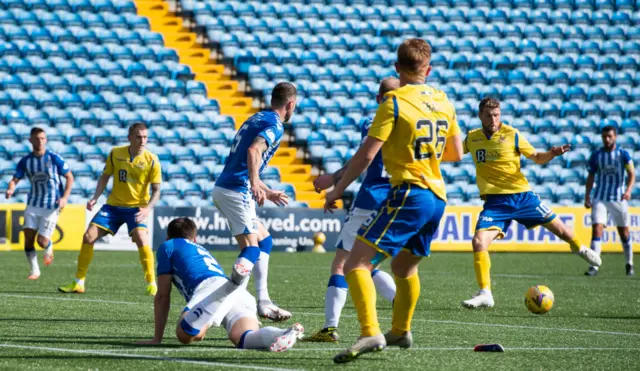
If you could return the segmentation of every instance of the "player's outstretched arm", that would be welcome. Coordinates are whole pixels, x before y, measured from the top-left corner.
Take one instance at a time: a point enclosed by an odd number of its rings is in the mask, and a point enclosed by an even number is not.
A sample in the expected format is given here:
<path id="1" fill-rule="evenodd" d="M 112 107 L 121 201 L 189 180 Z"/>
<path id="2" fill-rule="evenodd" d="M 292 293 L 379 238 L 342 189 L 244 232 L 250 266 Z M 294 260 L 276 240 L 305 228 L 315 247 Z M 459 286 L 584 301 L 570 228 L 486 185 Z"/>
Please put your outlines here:
<path id="1" fill-rule="evenodd" d="M 65 180 L 66 180 L 64 192 L 62 196 L 58 201 L 58 207 L 61 211 L 65 207 L 68 200 L 70 196 L 71 192 L 74 182 L 74 177 L 71 171 L 69 170 L 64 176 Z"/>
<path id="2" fill-rule="evenodd" d="M 251 192 L 258 205 L 262 206 L 266 197 L 266 193 L 263 187 L 264 185 L 259 176 L 259 171 L 262 161 L 262 155 L 267 149 L 267 142 L 265 138 L 261 136 L 257 136 L 247 151 L 247 159 L 248 173 L 251 186 Z"/>
<path id="3" fill-rule="evenodd" d="M 447 162 L 457 162 L 461 161 L 464 153 L 463 145 L 462 140 L 460 135 L 454 135 L 448 139 L 442 157 L 442 161 Z"/>
<path id="4" fill-rule="evenodd" d="M 170 309 L 170 297 L 172 285 L 172 274 L 164 274 L 157 277 L 158 290 L 154 300 L 154 317 L 155 329 L 154 336 L 152 340 L 137 342 L 138 345 L 148 345 L 161 344 L 163 337 Z"/>
<path id="5" fill-rule="evenodd" d="M 591 172 L 588 175 L 585 186 L 586 187 L 585 194 L 585 199 L 584 204 L 587 209 L 591 208 L 592 207 L 591 194 L 593 188 L 595 176 L 595 174 Z"/>
<path id="6" fill-rule="evenodd" d="M 6 199 L 10 199 L 15 191 L 15 189 L 20 180 L 19 178 L 13 177 L 9 183 L 6 192 Z"/>
<path id="7" fill-rule="evenodd" d="M 359 176 L 366 170 L 382 147 L 385 141 L 368 136 L 347 164 L 347 167 L 339 181 L 331 192 L 326 194 L 325 211 L 331 211 L 336 208 L 335 202 L 342 197 L 345 189 Z"/>
<path id="8" fill-rule="evenodd" d="M 570 150 L 571 148 L 570 144 L 564 144 L 566 145 L 552 147 L 549 151 L 543 152 L 535 152 L 526 158 L 533 160 L 537 164 L 541 165 L 545 164 L 549 162 L 554 158 L 558 156 L 562 155 Z"/>
<path id="9" fill-rule="evenodd" d="M 104 191 L 105 190 L 108 183 L 109 179 L 112 176 L 109 174 L 103 173 L 98 180 L 98 182 L 96 186 L 96 189 L 93 196 L 87 203 L 87 208 L 90 212 L 91 211 L 95 205 L 97 201 Z"/>

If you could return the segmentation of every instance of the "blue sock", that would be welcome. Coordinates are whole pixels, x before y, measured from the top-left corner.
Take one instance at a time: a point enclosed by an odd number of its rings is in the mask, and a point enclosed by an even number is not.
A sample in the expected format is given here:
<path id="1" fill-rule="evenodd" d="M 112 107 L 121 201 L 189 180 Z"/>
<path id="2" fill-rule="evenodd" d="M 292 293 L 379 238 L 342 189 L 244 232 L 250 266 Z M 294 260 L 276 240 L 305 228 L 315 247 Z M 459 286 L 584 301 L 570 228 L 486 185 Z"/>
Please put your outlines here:
<path id="1" fill-rule="evenodd" d="M 270 254 L 272 250 L 273 245 L 272 236 L 270 235 L 258 243 L 260 251 L 266 254 Z"/>
<path id="2" fill-rule="evenodd" d="M 243 249 L 240 253 L 238 257 L 238 259 L 243 258 L 247 260 L 253 264 L 259 259 L 260 253 L 260 248 L 256 246 L 247 246 L 247 247 Z"/>

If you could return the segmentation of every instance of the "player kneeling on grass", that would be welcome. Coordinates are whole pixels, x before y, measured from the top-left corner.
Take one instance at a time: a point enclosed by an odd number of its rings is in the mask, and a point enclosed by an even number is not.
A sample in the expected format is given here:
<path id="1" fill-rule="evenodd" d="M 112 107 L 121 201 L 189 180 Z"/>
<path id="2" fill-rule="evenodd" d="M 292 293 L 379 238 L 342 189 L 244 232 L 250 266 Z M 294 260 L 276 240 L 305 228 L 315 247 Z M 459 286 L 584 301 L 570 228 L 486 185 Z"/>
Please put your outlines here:
<path id="1" fill-rule="evenodd" d="M 286 330 L 273 327 L 260 328 L 256 315 L 256 300 L 245 288 L 230 281 L 214 257 L 203 247 L 195 243 L 196 235 L 196 224 L 188 218 L 177 218 L 169 223 L 167 241 L 157 249 L 157 268 L 158 290 L 154 300 L 155 334 L 154 339 L 137 344 L 161 344 L 170 306 L 170 298 L 172 281 L 188 303 L 177 324 L 176 333 L 178 340 L 184 344 L 202 340 L 210 326 L 224 326 L 232 343 L 238 348 L 251 349 L 264 349 L 276 352 L 285 351 L 293 347 L 298 338 L 302 337 L 304 329 L 298 322 Z"/>
<path id="2" fill-rule="evenodd" d="M 465 153 L 471 153 L 476 166 L 477 182 L 481 197 L 485 202 L 477 223 L 472 243 L 474 254 L 474 265 L 479 291 L 470 299 L 463 301 L 462 305 L 468 308 L 493 307 L 494 303 L 490 282 L 490 271 L 491 265 L 488 250 L 489 245 L 496 239 L 503 238 L 513 219 L 528 228 L 533 228 L 541 225 L 568 244 L 572 252 L 580 256 L 593 266 L 599 266 L 601 262 L 599 255 L 593 251 L 581 245 L 571 229 L 564 224 L 540 199 L 531 189 L 524 175 L 521 171 L 520 156 L 522 155 L 540 165 L 545 164 L 570 150 L 570 145 L 552 147 L 549 151 L 539 152 L 514 128 L 500 122 L 500 102 L 492 98 L 484 98 L 479 105 L 479 115 L 482 127 L 469 132 L 463 144 Z"/>

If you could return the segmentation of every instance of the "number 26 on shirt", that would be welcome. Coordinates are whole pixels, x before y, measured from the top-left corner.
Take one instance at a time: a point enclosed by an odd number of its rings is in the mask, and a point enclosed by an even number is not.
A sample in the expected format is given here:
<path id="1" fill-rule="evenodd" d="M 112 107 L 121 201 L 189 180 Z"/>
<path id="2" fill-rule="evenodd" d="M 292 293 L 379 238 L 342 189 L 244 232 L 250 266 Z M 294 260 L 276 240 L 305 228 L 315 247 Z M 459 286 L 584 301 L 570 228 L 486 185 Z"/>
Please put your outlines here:
<path id="1" fill-rule="evenodd" d="M 432 144 L 438 159 L 440 159 L 444 150 L 446 140 L 446 136 L 441 134 L 441 128 L 443 128 L 445 134 L 450 126 L 447 120 L 437 120 L 435 123 L 427 119 L 423 119 L 416 122 L 416 127 L 418 131 L 426 127 L 427 131 L 427 135 L 416 138 L 414 146 L 414 159 L 419 160 L 430 159 L 434 153 L 430 151 L 431 147 L 427 145 Z M 427 148 L 423 152 L 423 147 Z"/>

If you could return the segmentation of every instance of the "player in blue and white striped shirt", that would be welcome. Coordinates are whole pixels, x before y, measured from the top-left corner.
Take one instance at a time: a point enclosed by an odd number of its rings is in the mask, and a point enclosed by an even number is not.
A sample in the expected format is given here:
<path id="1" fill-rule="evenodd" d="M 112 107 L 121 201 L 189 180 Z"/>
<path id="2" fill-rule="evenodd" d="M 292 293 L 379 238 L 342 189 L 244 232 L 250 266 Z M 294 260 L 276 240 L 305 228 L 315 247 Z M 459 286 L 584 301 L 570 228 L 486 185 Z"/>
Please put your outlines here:
<path id="1" fill-rule="evenodd" d="M 599 254 L 601 250 L 601 240 L 604 226 L 609 217 L 617 227 L 627 261 L 626 266 L 626 275 L 633 275 L 633 249 L 629 231 L 629 224 L 628 201 L 631 197 L 632 189 L 635 182 L 634 165 L 629 153 L 616 145 L 617 131 L 614 126 L 606 126 L 602 130 L 603 147 L 594 152 L 591 156 L 588 164 L 589 172 L 586 184 L 585 207 L 592 208 L 592 241 L 591 248 Z M 593 276 L 597 274 L 599 267 L 590 267 L 585 275 Z M 628 175 L 625 183 L 625 173 Z"/>
<path id="2" fill-rule="evenodd" d="M 69 197 L 74 180 L 71 171 L 61 156 L 46 149 L 47 138 L 44 130 L 40 128 L 33 128 L 30 133 L 30 141 L 32 145 L 33 151 L 19 161 L 14 177 L 9 183 L 5 198 L 11 198 L 19 181 L 26 176 L 31 184 L 31 189 L 28 195 L 26 208 L 24 216 L 25 252 L 28 261 L 31 267 L 31 271 L 28 279 L 34 280 L 39 278 L 40 274 L 35 248 L 36 232 L 38 244 L 45 249 L 44 258 L 45 265 L 50 265 L 53 260 L 53 246 L 51 237 L 55 229 L 59 213 L 65 206 Z M 67 179 L 63 190 L 62 178 Z"/>

